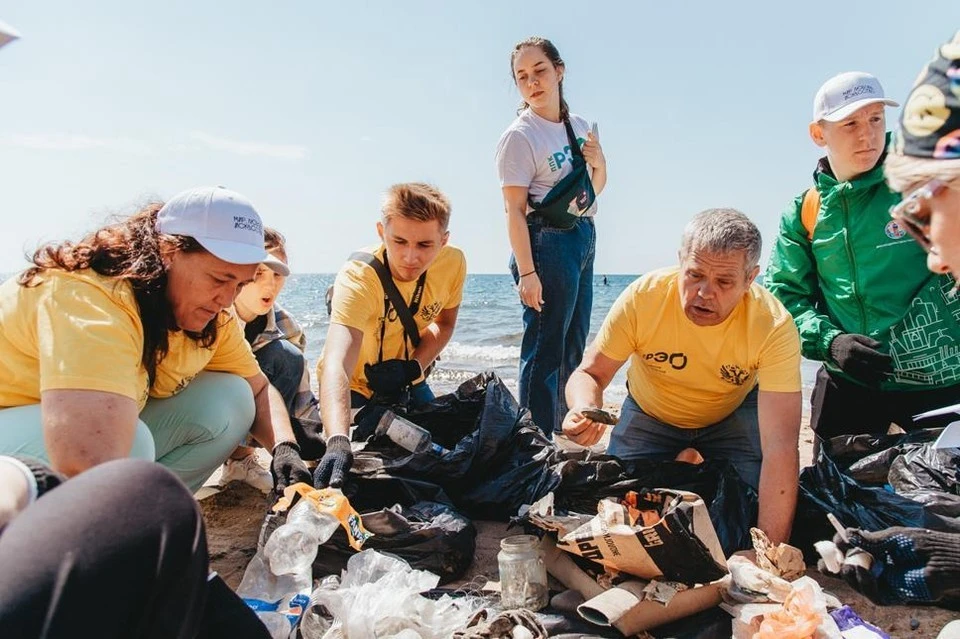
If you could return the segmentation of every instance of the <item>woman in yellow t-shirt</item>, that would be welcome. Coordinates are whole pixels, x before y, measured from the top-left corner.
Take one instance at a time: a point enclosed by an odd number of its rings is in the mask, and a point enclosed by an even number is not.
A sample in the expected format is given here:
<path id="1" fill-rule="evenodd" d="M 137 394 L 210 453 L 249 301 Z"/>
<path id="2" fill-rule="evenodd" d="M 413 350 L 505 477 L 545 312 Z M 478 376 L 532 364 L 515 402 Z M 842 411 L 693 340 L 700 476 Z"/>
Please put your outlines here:
<path id="1" fill-rule="evenodd" d="M 272 469 L 278 490 L 293 481 L 311 481 L 300 456 L 282 398 L 263 375 L 235 318 L 227 311 L 241 287 L 252 279 L 260 262 L 287 274 L 286 266 L 265 252 L 262 220 L 244 196 L 218 186 L 186 190 L 164 204 L 150 204 L 135 214 L 92 232 L 80 241 L 49 245 L 36 250 L 29 268 L 0 286 L 0 454 L 20 453 L 49 461 L 56 470 L 70 477 L 108 460 L 131 456 L 158 460 L 195 491 L 249 433 L 273 453 Z"/>

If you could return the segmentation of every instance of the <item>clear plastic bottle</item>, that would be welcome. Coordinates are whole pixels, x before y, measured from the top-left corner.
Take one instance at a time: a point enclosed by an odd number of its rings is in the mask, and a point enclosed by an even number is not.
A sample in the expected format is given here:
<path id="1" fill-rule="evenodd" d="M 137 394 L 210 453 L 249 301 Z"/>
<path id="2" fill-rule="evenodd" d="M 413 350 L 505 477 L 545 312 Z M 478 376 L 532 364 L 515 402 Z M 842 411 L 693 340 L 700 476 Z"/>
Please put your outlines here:
<path id="1" fill-rule="evenodd" d="M 337 590 L 341 584 L 338 575 L 329 575 L 322 580 L 317 588 L 312 594 L 299 626 L 302 639 L 322 639 L 333 623 L 332 615 L 320 600 L 322 599 L 325 591 Z"/>
<path id="2" fill-rule="evenodd" d="M 248 565 L 236 592 L 255 613 L 267 627 L 273 639 L 286 639 L 298 622 L 302 612 L 309 600 L 312 579 L 309 569 L 298 574 L 289 574 L 278 576 L 272 573 L 262 552 L 258 551 Z"/>
<path id="3" fill-rule="evenodd" d="M 258 612 L 257 616 L 264 625 L 270 635 L 271 639 L 290 639 L 293 630 L 291 622 L 287 615 L 277 612 L 271 612 Z"/>
<path id="4" fill-rule="evenodd" d="M 533 611 L 540 610 L 548 604 L 547 574 L 540 547 L 539 539 L 531 535 L 516 535 L 501 539 L 501 550 L 498 555 L 498 559 L 501 593 L 501 604 L 504 609 L 524 608 Z"/>
<path id="5" fill-rule="evenodd" d="M 420 453 L 432 450 L 438 454 L 446 452 L 444 448 L 433 442 L 430 432 L 418 425 L 398 415 L 388 409 L 381 418 L 375 432 L 377 436 L 385 436 L 402 448 L 412 453 Z"/>
<path id="6" fill-rule="evenodd" d="M 310 500 L 302 499 L 290 510 L 286 522 L 275 530 L 264 546 L 264 554 L 269 563 L 270 571 L 276 575 L 299 574 L 305 571 L 309 573 L 311 565 L 316 557 L 319 545 L 325 543 L 332 535 L 340 524 L 336 517 L 328 513 L 319 511 Z"/>

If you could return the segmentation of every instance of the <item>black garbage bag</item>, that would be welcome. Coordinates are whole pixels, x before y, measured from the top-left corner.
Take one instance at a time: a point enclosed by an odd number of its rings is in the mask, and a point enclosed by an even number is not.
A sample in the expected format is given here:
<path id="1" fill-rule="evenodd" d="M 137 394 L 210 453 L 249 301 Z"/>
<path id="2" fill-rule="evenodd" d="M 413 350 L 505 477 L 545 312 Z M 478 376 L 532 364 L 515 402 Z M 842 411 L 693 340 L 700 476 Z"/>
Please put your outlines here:
<path id="1" fill-rule="evenodd" d="M 938 437 L 942 429 L 922 429 L 905 434 L 889 435 L 866 434 L 839 436 L 824 445 L 829 447 L 828 455 L 846 474 L 861 483 L 882 485 L 888 483 L 890 470 L 896 460 L 900 457 L 926 447 Z"/>
<path id="2" fill-rule="evenodd" d="M 578 512 L 595 512 L 597 500 L 607 496 L 621 498 L 630 490 L 665 488 L 685 490 L 699 494 L 707 503 L 722 546 L 728 553 L 751 547 L 749 529 L 756 521 L 756 494 L 727 462 L 711 461 L 700 465 L 645 460 L 626 464 L 614 457 L 583 452 L 564 452 L 545 437 L 518 404 L 506 386 L 494 373 L 484 373 L 462 384 L 454 393 L 439 397 L 416 410 L 394 405 L 391 409 L 427 430 L 440 449 L 411 454 L 385 437 L 374 436 L 375 427 L 386 407 L 372 406 L 358 416 L 358 432 L 367 433 L 366 448 L 356 454 L 347 494 L 361 513 L 399 503 L 407 506 L 420 498 L 452 504 L 460 512 L 472 518 L 506 521 L 515 516 L 522 505 L 531 504 L 553 491 L 559 507 Z M 428 496 L 430 485 L 437 485 L 437 497 Z M 390 486 L 389 495 L 378 487 Z"/>
<path id="3" fill-rule="evenodd" d="M 453 507 L 454 503 L 443 488 L 435 483 L 411 477 L 400 477 L 382 473 L 351 477 L 343 491 L 357 511 L 361 513 L 374 511 L 396 504 L 410 506 L 418 502 L 425 501 L 440 503 Z"/>
<path id="4" fill-rule="evenodd" d="M 531 504 L 556 489 L 560 482 L 560 476 L 551 469 L 563 460 L 563 452 L 556 448 L 531 421 L 525 420 L 518 423 L 499 449 L 481 464 L 476 464 L 464 478 L 458 496 L 458 504 L 471 518 L 507 521 L 525 504 Z"/>
<path id="5" fill-rule="evenodd" d="M 393 408 L 396 412 L 430 432 L 434 443 L 443 449 L 409 453 L 385 437 L 370 436 L 364 449 L 356 454 L 351 479 L 359 488 L 355 499 L 366 500 L 369 480 L 390 477 L 433 483 L 441 487 L 459 511 L 472 518 L 506 521 L 524 504 L 532 503 L 556 487 L 560 479 L 549 468 L 563 459 L 562 452 L 546 439 L 521 409 L 503 382 L 494 373 L 484 373 L 464 383 L 454 392 L 415 409 Z M 382 412 L 370 411 L 360 427 L 371 433 Z"/>
<path id="6" fill-rule="evenodd" d="M 803 550 L 808 558 L 816 557 L 813 543 L 822 539 L 830 539 L 835 533 L 826 520 L 826 513 L 833 513 L 844 526 L 875 531 L 894 526 L 916 527 L 960 533 L 960 520 L 941 514 L 937 510 L 949 510 L 952 505 L 932 494 L 928 487 L 898 495 L 890 484 L 869 484 L 851 477 L 849 470 L 858 460 L 873 456 L 875 464 L 882 464 L 881 459 L 889 459 L 890 473 L 899 458 L 880 453 L 892 448 L 910 453 L 921 448 L 936 437 L 940 429 L 928 429 L 902 435 L 878 436 L 871 435 L 843 436 L 824 441 L 816 465 L 803 469 L 800 476 L 800 495 L 791 542 Z M 908 475 L 915 476 L 924 463 L 922 456 L 911 455 L 912 464 L 900 466 L 900 481 L 905 482 Z M 860 472 L 859 477 L 880 476 L 878 470 Z M 909 495 L 922 496 L 923 502 L 912 499 Z M 915 484 L 929 484 L 926 480 Z"/>
<path id="7" fill-rule="evenodd" d="M 958 472 L 960 472 L 960 449 L 936 449 L 931 442 L 911 448 L 892 461 L 888 477 L 888 481 L 895 491 L 902 494 L 909 491 L 928 490 L 938 491 L 954 495 L 960 494 L 960 484 L 958 484 Z"/>
<path id="8" fill-rule="evenodd" d="M 440 577 L 440 583 L 447 583 L 461 577 L 471 565 L 475 551 L 476 529 L 471 521 L 443 503 L 421 502 L 408 506 L 398 506 L 360 515 L 365 528 L 374 534 L 364 545 L 364 549 L 372 549 L 398 556 L 408 562 L 412 568 L 432 572 Z M 320 546 L 313 568 L 315 576 L 338 574 L 346 567 L 348 559 L 356 553 L 349 545 L 346 534 L 339 528 L 326 543 Z"/>
<path id="9" fill-rule="evenodd" d="M 950 518 L 960 518 L 960 496 L 936 490 L 926 489 L 918 489 L 920 490 L 904 491 L 899 494 L 919 503 L 926 507 L 928 511 L 940 516 Z"/>

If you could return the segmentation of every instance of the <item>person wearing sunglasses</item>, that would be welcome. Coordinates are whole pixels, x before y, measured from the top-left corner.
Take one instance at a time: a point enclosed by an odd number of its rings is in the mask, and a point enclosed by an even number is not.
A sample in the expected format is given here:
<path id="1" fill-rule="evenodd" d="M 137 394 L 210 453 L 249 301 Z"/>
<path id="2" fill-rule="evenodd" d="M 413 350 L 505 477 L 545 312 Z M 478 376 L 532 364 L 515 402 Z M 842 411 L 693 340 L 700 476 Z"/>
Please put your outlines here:
<path id="1" fill-rule="evenodd" d="M 952 40 L 938 49 L 936 57 L 926 67 L 909 95 L 902 114 L 893 149 L 886 160 L 884 169 L 890 188 L 904 194 L 903 200 L 889 211 L 895 222 L 915 239 L 927 253 L 927 265 L 931 272 L 950 275 L 955 279 L 960 266 L 960 30 Z"/>
<path id="2" fill-rule="evenodd" d="M 951 366 L 952 345 L 960 346 L 960 325 L 952 319 L 951 282 L 927 271 L 925 253 L 911 238 L 912 227 L 888 213 L 901 199 L 884 181 L 883 163 L 891 144 L 885 122 L 885 107 L 899 105 L 885 96 L 879 80 L 868 73 L 851 72 L 832 77 L 819 89 L 814 102 L 814 118 L 808 129 L 812 140 L 826 151 L 814 174 L 814 186 L 795 198 L 784 213 L 766 275 L 766 284 L 791 312 L 800 331 L 802 352 L 806 358 L 822 362 L 811 397 L 811 426 L 821 440 L 847 434 L 885 433 L 893 422 L 905 430 L 941 424 L 935 419 L 914 424 L 912 416 L 930 409 L 960 402 L 960 364 Z"/>

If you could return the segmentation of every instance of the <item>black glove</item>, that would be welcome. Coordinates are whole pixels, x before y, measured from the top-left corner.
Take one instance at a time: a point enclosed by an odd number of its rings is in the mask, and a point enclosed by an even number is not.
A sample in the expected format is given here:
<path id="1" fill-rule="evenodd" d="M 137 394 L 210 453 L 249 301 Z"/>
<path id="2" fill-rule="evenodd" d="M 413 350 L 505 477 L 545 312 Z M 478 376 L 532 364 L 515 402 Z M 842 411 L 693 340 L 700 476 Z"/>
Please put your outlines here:
<path id="1" fill-rule="evenodd" d="M 313 478 L 313 485 L 317 488 L 342 488 L 353 462 L 353 457 L 349 437 L 341 434 L 328 437 L 326 452 L 321 459 L 315 471 Z"/>
<path id="2" fill-rule="evenodd" d="M 877 603 L 883 604 L 960 602 L 960 533 L 947 533 L 918 528 L 893 527 L 877 532 L 869 532 L 851 528 L 846 529 L 847 542 L 839 532 L 834 537 L 833 541 L 845 556 L 840 572 L 845 581 Z"/>
<path id="3" fill-rule="evenodd" d="M 310 484 L 312 478 L 310 473 L 300 456 L 300 448 L 296 443 L 284 441 L 277 444 L 272 451 L 271 473 L 274 480 L 274 490 L 278 493 L 282 493 L 287 486 L 300 482 Z"/>
<path id="4" fill-rule="evenodd" d="M 290 420 L 292 429 L 298 445 L 300 448 L 300 455 L 302 460 L 317 460 L 325 453 L 326 447 L 322 431 L 322 426 L 319 421 L 307 420 L 301 420 L 291 416 Z"/>
<path id="5" fill-rule="evenodd" d="M 892 359 L 890 355 L 877 351 L 883 344 L 864 335 L 844 333 L 839 335 L 832 340 L 829 351 L 831 357 L 841 370 L 857 380 L 873 386 L 878 385 L 884 378 L 885 373 L 892 371 Z"/>
<path id="6" fill-rule="evenodd" d="M 422 375 L 422 370 L 419 362 L 415 359 L 406 360 L 398 359 L 390 359 L 374 365 L 365 364 L 364 371 L 368 385 L 375 393 L 388 396 L 398 394 Z"/>

